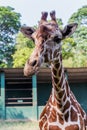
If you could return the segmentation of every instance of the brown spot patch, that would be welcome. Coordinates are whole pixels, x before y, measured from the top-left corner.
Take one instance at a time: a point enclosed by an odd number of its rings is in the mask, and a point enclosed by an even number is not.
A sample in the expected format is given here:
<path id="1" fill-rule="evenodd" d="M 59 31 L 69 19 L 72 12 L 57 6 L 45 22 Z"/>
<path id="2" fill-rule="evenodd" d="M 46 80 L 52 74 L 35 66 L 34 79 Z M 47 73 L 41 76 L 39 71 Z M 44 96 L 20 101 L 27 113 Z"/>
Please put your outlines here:
<path id="1" fill-rule="evenodd" d="M 50 114 L 49 121 L 50 122 L 56 122 L 57 118 L 56 111 L 53 109 L 52 109 Z"/>
<path id="2" fill-rule="evenodd" d="M 59 78 L 61 76 L 62 70 L 60 67 L 59 72 Z"/>
<path id="3" fill-rule="evenodd" d="M 54 75 L 57 75 L 57 71 L 53 68 L 53 71 Z"/>
<path id="4" fill-rule="evenodd" d="M 47 121 L 47 117 L 44 115 L 39 123 L 39 127 L 42 128 L 44 124 L 44 121 L 45 123 Z"/>
<path id="5" fill-rule="evenodd" d="M 66 82 L 66 91 L 68 98 L 70 94 L 69 90 L 69 87 L 67 81 Z"/>
<path id="6" fill-rule="evenodd" d="M 55 66 L 57 69 L 60 67 L 60 63 L 56 63 Z"/>
<path id="7" fill-rule="evenodd" d="M 57 84 L 59 82 L 58 78 L 54 77 L 54 82 Z"/>
<path id="8" fill-rule="evenodd" d="M 83 129 L 83 120 L 81 116 L 80 115 L 80 119 L 81 129 Z"/>
<path id="9" fill-rule="evenodd" d="M 63 75 L 59 83 L 59 86 L 62 86 L 63 82 Z"/>
<path id="10" fill-rule="evenodd" d="M 56 106 L 57 104 L 56 100 L 54 98 L 54 101 L 52 101 L 52 97 L 51 96 L 50 103 L 53 105 L 51 106 Z"/>
<path id="11" fill-rule="evenodd" d="M 44 54 L 45 60 L 44 62 L 48 62 L 48 54 L 46 54 L 48 53 Z"/>
<path id="12" fill-rule="evenodd" d="M 73 97 L 71 97 L 72 107 L 73 105 L 79 114 L 79 111 L 80 113 L 79 108 L 78 104 L 74 101 Z"/>
<path id="13" fill-rule="evenodd" d="M 48 124 L 47 121 L 44 127 L 44 130 L 48 130 Z M 44 123 L 45 123 L 45 122 L 44 121 Z"/>
<path id="14" fill-rule="evenodd" d="M 65 121 L 68 122 L 69 115 L 69 111 L 67 111 L 67 113 L 63 116 L 65 117 Z"/>
<path id="15" fill-rule="evenodd" d="M 78 119 L 76 110 L 75 112 L 74 110 L 71 106 L 71 112 L 70 110 L 71 114 L 71 121 L 77 121 Z"/>
<path id="16" fill-rule="evenodd" d="M 58 95 L 60 99 L 61 99 L 64 94 L 65 91 L 63 90 L 59 92 Z"/>
<path id="17" fill-rule="evenodd" d="M 83 118 L 85 114 L 80 105 L 79 106 L 79 108 L 82 116 Z"/>
<path id="18" fill-rule="evenodd" d="M 61 89 L 55 85 L 55 88 L 57 92 Z"/>
<path id="19" fill-rule="evenodd" d="M 59 115 L 58 113 L 60 125 L 61 123 L 63 126 L 64 122 L 63 117 L 60 113 Z"/>
<path id="20" fill-rule="evenodd" d="M 60 130 L 62 129 L 57 126 L 54 126 L 50 125 L 49 128 L 49 130 Z"/>
<path id="21" fill-rule="evenodd" d="M 68 108 L 69 110 L 70 104 L 70 102 L 68 100 L 65 105 L 63 107 L 63 114 Z"/>
<path id="22" fill-rule="evenodd" d="M 77 125 L 71 125 L 69 126 L 68 126 L 64 129 L 67 130 L 79 130 L 79 126 Z"/>
<path id="23" fill-rule="evenodd" d="M 43 117 L 45 112 L 46 112 L 46 105 L 42 112 L 40 116 L 40 119 Z"/>
<path id="24" fill-rule="evenodd" d="M 57 107 L 60 108 L 62 107 L 61 101 L 60 100 L 57 104 Z"/>
<path id="25" fill-rule="evenodd" d="M 63 102 L 65 102 L 66 98 L 66 92 L 63 98 Z"/>

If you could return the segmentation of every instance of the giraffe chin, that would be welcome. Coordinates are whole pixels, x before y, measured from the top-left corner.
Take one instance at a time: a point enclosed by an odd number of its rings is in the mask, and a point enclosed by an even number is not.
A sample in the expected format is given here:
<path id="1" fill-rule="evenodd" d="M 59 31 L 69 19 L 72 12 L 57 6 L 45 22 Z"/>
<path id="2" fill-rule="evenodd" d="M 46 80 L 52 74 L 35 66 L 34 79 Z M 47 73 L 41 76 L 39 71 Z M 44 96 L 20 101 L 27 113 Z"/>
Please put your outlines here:
<path id="1" fill-rule="evenodd" d="M 39 71 L 39 67 L 32 68 L 31 66 L 28 68 L 25 67 L 24 70 L 24 75 L 27 76 L 31 76 L 38 73 Z"/>

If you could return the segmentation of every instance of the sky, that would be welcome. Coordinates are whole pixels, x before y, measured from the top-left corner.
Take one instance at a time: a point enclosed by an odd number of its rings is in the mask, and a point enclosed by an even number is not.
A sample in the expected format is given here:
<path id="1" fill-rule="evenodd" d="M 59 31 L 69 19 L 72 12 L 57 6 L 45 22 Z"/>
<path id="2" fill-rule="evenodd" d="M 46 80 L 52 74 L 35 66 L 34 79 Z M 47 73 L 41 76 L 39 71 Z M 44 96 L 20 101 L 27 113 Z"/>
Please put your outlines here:
<path id="1" fill-rule="evenodd" d="M 29 25 L 27 26 L 32 26 L 37 25 L 39 20 L 40 20 L 41 14 L 41 12 L 46 11 L 49 13 L 50 12 L 53 10 L 57 11 L 56 12 L 56 16 L 57 18 L 61 18 L 64 24 L 64 25 L 68 23 L 67 22 L 71 15 L 75 12 L 80 8 L 85 5 L 87 5 L 87 0 L 0 0 L 0 6 L 10 6 L 14 8 L 16 12 L 20 13 L 22 17 L 21 18 L 21 23 L 24 24 Z M 48 18 L 49 19 L 50 19 L 49 15 Z"/>

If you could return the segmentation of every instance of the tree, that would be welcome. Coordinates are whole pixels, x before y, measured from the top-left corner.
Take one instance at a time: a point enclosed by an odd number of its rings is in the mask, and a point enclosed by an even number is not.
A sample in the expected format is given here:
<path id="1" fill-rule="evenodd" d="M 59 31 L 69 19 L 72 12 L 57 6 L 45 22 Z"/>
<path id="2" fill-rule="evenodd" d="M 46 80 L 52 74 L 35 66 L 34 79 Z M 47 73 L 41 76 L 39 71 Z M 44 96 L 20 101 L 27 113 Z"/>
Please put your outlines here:
<path id="1" fill-rule="evenodd" d="M 85 6 L 83 7 L 73 14 L 72 15 L 70 18 L 68 23 L 75 22 L 77 22 L 79 26 L 78 27 L 76 31 L 71 37 L 64 40 L 63 41 L 62 50 L 64 66 L 69 67 L 83 67 L 87 66 L 87 21 L 86 23 L 87 17 L 87 6 Z M 13 61 L 14 59 L 13 63 L 14 67 L 23 67 L 26 61 L 29 57 L 32 51 L 34 46 L 33 42 L 25 37 L 20 33 L 18 33 L 16 40 L 16 47 L 15 45 L 16 50 L 15 54 L 13 56 Z M 57 21 L 60 28 L 62 29 L 63 25 L 62 20 L 58 18 Z M 37 28 L 37 26 L 34 27 Z"/>
<path id="2" fill-rule="evenodd" d="M 77 12 L 73 13 L 71 17 L 70 17 L 68 22 L 70 23 L 71 22 L 76 22 L 80 25 L 86 25 L 87 27 L 87 6 L 83 6 L 83 7 L 77 10 Z"/>
<path id="3" fill-rule="evenodd" d="M 16 51 L 14 55 L 13 56 L 13 65 L 14 69 L 16 67 L 24 67 L 26 61 L 29 57 L 31 54 L 33 50 L 33 49 L 27 47 L 23 47 L 25 48 L 22 48 Z"/>
<path id="4" fill-rule="evenodd" d="M 77 12 L 73 13 L 71 17 L 70 18 L 68 23 L 76 22 L 78 23 L 78 27 L 76 31 L 75 32 L 72 37 L 69 38 L 71 39 L 66 39 L 64 43 L 63 50 L 64 62 L 65 66 L 76 67 L 87 67 L 87 6 L 83 6 L 83 7 L 77 10 Z M 66 57 L 68 58 L 68 62 L 66 62 Z M 70 50 L 68 51 L 67 52 L 67 47 Z M 69 40 L 72 39 L 71 41 Z M 69 62 L 69 66 L 68 64 Z"/>
<path id="5" fill-rule="evenodd" d="M 34 47 L 34 42 L 28 38 L 24 36 L 21 32 L 19 32 L 16 37 L 16 41 L 15 48 L 18 49 L 16 50 L 21 49 L 25 47 L 32 48 Z"/>
<path id="6" fill-rule="evenodd" d="M 12 55 L 14 51 L 15 37 L 16 33 L 18 32 L 21 25 L 20 20 L 21 15 L 20 14 L 15 12 L 13 8 L 8 6 L 9 7 L 0 6 L 0 67 L 10 67 L 12 62 L 12 60 L 11 53 Z"/>
<path id="7" fill-rule="evenodd" d="M 57 18 L 57 22 L 60 28 L 64 27 L 63 26 L 63 23 L 61 18 Z"/>
<path id="8" fill-rule="evenodd" d="M 16 42 L 15 46 L 16 50 L 14 54 L 12 55 L 13 59 L 13 67 L 23 67 L 24 66 L 26 61 L 30 56 L 33 50 L 34 46 L 34 45 L 33 41 L 27 38 L 21 33 L 19 32 L 16 38 Z"/>

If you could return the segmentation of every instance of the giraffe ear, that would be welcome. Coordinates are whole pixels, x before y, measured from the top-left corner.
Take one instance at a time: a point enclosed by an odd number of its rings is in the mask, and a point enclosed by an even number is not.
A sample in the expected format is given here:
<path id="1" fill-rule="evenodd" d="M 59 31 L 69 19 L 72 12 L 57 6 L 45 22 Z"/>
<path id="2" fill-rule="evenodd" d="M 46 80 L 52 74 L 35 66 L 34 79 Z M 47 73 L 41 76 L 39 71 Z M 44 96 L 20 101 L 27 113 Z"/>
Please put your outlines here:
<path id="1" fill-rule="evenodd" d="M 32 35 L 35 31 L 35 29 L 31 27 L 21 27 L 20 31 L 27 37 L 28 37 L 28 38 L 33 40 Z"/>
<path id="2" fill-rule="evenodd" d="M 67 24 L 69 25 L 65 26 L 64 30 L 62 30 L 63 38 L 66 38 L 72 35 L 75 31 L 78 25 L 77 23 L 73 23 L 71 24 Z"/>

